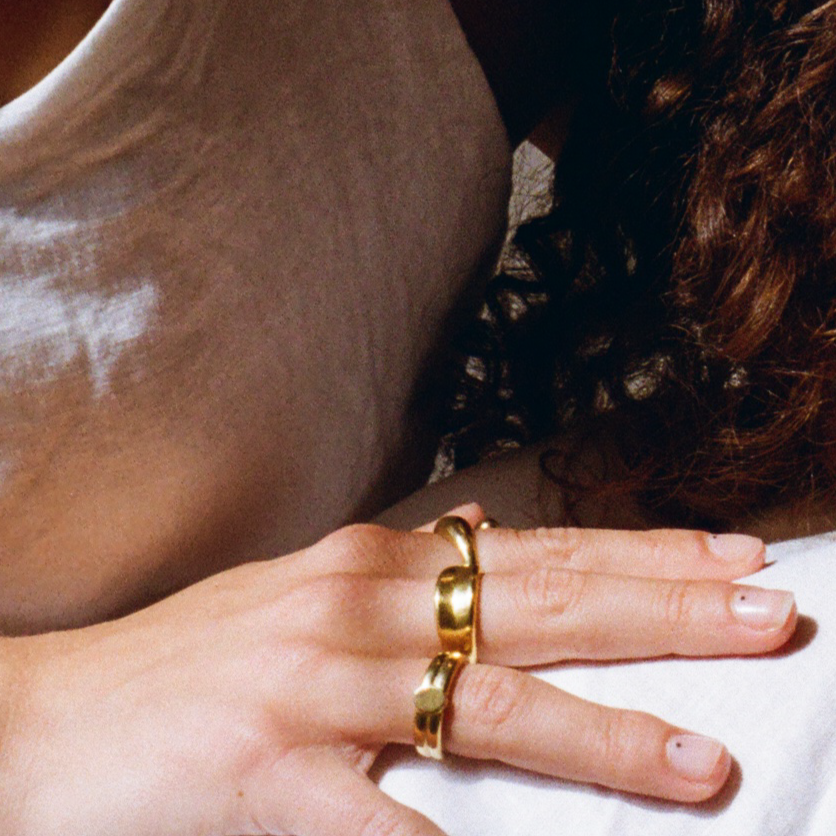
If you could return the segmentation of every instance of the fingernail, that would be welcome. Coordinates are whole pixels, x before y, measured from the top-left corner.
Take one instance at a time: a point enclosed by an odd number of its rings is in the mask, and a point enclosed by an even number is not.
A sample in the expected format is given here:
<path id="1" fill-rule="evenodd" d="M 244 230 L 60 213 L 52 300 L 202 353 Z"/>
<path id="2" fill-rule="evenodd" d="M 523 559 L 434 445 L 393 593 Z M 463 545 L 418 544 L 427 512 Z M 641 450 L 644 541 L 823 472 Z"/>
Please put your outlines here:
<path id="1" fill-rule="evenodd" d="M 741 534 L 710 534 L 707 538 L 708 549 L 718 558 L 731 562 L 740 562 L 754 557 L 765 550 L 763 541 L 758 538 Z"/>
<path id="2" fill-rule="evenodd" d="M 731 608 L 736 618 L 744 625 L 756 629 L 763 630 L 783 628 L 795 606 L 794 595 L 790 592 L 770 590 L 754 587 L 739 587 L 732 594 Z"/>
<path id="3" fill-rule="evenodd" d="M 729 759 L 729 755 L 724 745 L 717 740 L 694 734 L 680 734 L 672 737 L 667 741 L 666 752 L 671 768 L 682 777 L 692 781 L 701 782 L 707 782 L 715 775 L 721 760 Z"/>

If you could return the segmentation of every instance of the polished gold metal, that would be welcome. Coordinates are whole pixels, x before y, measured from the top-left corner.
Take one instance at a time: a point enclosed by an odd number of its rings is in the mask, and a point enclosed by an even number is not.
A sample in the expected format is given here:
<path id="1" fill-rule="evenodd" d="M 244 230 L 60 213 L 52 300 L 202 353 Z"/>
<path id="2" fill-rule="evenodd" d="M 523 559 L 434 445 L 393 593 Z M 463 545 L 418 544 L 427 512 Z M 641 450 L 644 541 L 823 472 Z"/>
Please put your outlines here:
<path id="1" fill-rule="evenodd" d="M 476 530 L 486 530 L 500 527 L 499 522 L 493 518 L 487 517 L 476 526 Z"/>
<path id="2" fill-rule="evenodd" d="M 438 635 L 444 651 L 459 653 L 472 663 L 477 662 L 477 640 L 479 595 L 481 583 L 481 575 L 465 565 L 445 568 L 440 574 L 436 584 L 434 599 Z"/>
<path id="3" fill-rule="evenodd" d="M 467 663 L 466 658 L 457 653 L 442 652 L 434 657 L 430 662 L 420 686 L 414 693 L 415 716 L 413 733 L 416 750 L 422 756 L 439 760 L 443 759 L 443 726 L 444 712 L 449 703 L 450 695 L 460 672 Z"/>
<path id="4" fill-rule="evenodd" d="M 479 572 L 478 559 L 475 546 L 473 530 L 468 521 L 458 516 L 445 516 L 438 519 L 433 532 L 440 535 L 457 548 L 462 557 L 465 566 L 469 567 L 475 572 Z"/>
<path id="5" fill-rule="evenodd" d="M 472 663 L 477 662 L 478 648 L 478 613 L 481 578 L 473 528 L 464 518 L 456 516 L 446 516 L 439 519 L 434 530 L 457 548 L 462 557 L 463 565 L 449 567 L 443 570 L 437 580 L 434 599 L 438 635 L 444 651 L 460 653 Z M 476 527 L 482 530 L 498 526 L 495 520 L 487 518 Z"/>

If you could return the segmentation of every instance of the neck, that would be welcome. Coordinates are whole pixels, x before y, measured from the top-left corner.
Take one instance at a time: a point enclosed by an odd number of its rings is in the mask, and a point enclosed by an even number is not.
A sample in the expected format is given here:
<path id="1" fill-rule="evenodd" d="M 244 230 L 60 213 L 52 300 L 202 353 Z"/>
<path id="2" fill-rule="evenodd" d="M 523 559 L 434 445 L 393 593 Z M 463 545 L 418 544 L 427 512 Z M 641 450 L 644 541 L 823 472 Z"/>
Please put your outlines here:
<path id="1" fill-rule="evenodd" d="M 561 0 L 449 0 L 492 89 L 511 141 L 516 145 L 550 114 L 565 112 L 591 78 L 600 75 L 600 67 L 606 68 L 607 21 L 611 16 L 611 0 L 596 0 L 592 2 Z"/>
<path id="2" fill-rule="evenodd" d="M 39 81 L 60 63 L 85 36 L 110 4 L 111 0 L 1 0 L 0 5 L 0 106 L 23 93 Z"/>

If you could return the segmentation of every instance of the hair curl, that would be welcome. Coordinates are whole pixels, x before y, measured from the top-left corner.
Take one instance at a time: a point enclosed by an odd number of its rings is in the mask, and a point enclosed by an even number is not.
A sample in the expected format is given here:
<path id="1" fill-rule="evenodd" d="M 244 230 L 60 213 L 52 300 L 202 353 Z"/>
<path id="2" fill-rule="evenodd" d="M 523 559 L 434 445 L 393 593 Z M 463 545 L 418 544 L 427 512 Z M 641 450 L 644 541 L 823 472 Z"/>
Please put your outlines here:
<path id="1" fill-rule="evenodd" d="M 514 246 L 524 265 L 504 270 L 491 285 L 485 311 L 462 343 L 460 384 L 453 405 L 449 440 L 459 467 L 500 446 L 524 442 L 598 419 L 612 421 L 622 453 L 649 501 L 690 522 L 719 524 L 754 508 L 836 487 L 836 198 L 836 1 L 786 0 L 633 0 L 614 14 L 609 47 L 583 95 L 555 177 L 553 211 L 519 228 Z"/>

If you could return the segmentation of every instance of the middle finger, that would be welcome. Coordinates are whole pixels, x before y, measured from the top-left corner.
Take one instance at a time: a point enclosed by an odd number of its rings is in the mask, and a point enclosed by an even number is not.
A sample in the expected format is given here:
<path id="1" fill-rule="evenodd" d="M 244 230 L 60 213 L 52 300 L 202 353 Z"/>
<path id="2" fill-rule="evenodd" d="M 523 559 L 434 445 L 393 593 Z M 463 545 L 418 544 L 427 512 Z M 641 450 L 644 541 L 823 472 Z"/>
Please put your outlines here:
<path id="1" fill-rule="evenodd" d="M 518 666 L 548 664 L 568 659 L 600 660 L 656 657 L 670 654 L 696 656 L 763 653 L 781 646 L 794 631 L 797 613 L 792 593 L 717 581 L 688 581 L 636 578 L 543 567 L 526 573 L 483 575 L 478 619 L 480 662 Z M 299 590 L 307 606 L 295 608 L 295 627 L 305 636 L 315 635 L 329 648 L 386 657 L 432 655 L 440 649 L 433 606 L 433 584 L 425 580 L 396 580 L 347 574 L 315 578 Z"/>

